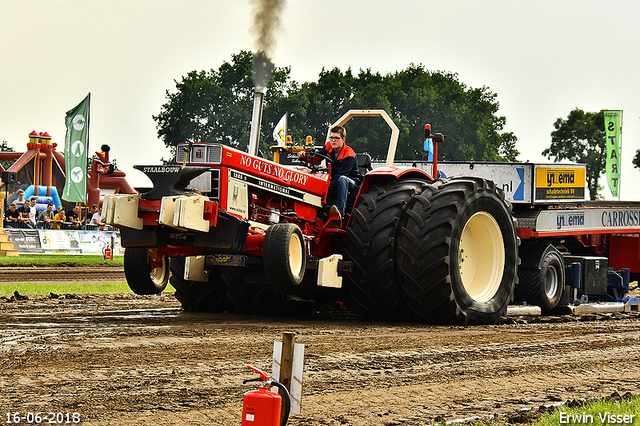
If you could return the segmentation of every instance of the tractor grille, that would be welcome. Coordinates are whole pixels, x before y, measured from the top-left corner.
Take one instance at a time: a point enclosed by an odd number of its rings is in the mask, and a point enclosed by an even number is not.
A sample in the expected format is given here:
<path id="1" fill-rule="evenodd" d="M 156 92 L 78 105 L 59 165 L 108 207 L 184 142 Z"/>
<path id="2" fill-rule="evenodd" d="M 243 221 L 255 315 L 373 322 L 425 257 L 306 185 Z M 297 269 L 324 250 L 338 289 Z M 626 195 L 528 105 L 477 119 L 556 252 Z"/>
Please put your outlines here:
<path id="1" fill-rule="evenodd" d="M 188 164 L 220 164 L 222 157 L 222 146 L 218 145 L 198 144 L 193 144 L 188 159 Z M 188 148 L 189 144 L 179 144 L 177 148 L 176 157 L 176 162 L 181 165 L 184 161 L 185 155 L 185 148 Z"/>
<path id="2" fill-rule="evenodd" d="M 220 169 L 210 169 L 192 180 L 187 187 L 188 190 L 198 191 L 207 196 L 213 201 L 219 201 L 220 191 Z"/>

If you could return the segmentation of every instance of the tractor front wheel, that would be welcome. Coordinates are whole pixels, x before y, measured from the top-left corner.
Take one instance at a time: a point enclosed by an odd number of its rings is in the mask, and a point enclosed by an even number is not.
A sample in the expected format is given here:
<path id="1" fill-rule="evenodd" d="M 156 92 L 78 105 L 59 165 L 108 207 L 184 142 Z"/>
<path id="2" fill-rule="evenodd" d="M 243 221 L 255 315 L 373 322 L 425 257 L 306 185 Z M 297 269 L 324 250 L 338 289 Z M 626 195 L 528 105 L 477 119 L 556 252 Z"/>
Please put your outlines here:
<path id="1" fill-rule="evenodd" d="M 169 279 L 169 263 L 167 255 L 158 256 L 156 250 L 143 248 L 129 248 L 125 250 L 124 259 L 124 269 L 127 282 L 131 290 L 138 295 L 151 295 L 161 293 L 165 288 Z"/>
<path id="2" fill-rule="evenodd" d="M 266 230 L 263 249 L 264 263 L 264 267 L 267 277 L 274 288 L 282 290 L 298 285 L 303 280 L 306 267 L 306 254 L 304 238 L 299 227 L 290 223 L 281 223 L 273 225 Z"/>

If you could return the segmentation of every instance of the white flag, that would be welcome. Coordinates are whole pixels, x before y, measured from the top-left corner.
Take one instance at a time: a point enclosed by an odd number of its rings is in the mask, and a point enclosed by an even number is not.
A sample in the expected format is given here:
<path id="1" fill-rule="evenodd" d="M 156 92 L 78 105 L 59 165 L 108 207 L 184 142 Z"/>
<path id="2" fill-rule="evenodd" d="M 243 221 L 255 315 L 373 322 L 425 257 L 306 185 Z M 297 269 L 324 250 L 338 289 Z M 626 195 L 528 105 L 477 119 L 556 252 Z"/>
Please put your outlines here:
<path id="1" fill-rule="evenodd" d="M 273 137 L 277 145 L 284 145 L 286 140 L 287 120 L 287 113 L 285 113 L 275 127 L 273 133 Z"/>

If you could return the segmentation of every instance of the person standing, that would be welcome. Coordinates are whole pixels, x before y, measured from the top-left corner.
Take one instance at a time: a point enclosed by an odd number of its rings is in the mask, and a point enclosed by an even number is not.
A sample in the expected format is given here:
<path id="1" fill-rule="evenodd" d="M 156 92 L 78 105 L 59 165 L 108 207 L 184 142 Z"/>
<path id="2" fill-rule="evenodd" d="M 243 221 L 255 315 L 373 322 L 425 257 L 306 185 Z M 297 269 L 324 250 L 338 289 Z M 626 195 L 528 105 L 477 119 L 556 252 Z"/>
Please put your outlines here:
<path id="1" fill-rule="evenodd" d="M 9 205 L 10 206 L 5 213 L 4 222 L 5 227 L 9 226 L 12 227 L 19 227 L 20 221 L 20 214 L 18 210 L 15 201 Z"/>
<path id="2" fill-rule="evenodd" d="M 46 229 L 50 229 L 52 224 L 54 220 L 55 215 L 53 209 L 53 204 L 48 202 L 47 209 L 41 212 L 38 218 L 38 224 L 40 228 Z"/>
<path id="3" fill-rule="evenodd" d="M 61 229 L 62 224 L 66 221 L 66 216 L 64 211 L 61 206 L 58 206 L 56 211 L 54 215 L 53 221 L 51 224 L 51 229 Z"/>
<path id="4" fill-rule="evenodd" d="M 24 190 L 20 189 L 17 191 L 16 192 L 16 196 L 17 194 L 18 198 L 15 202 L 18 209 L 23 206 L 24 206 L 25 201 L 24 198 Z"/>
<path id="5" fill-rule="evenodd" d="M 83 225 L 85 221 L 85 219 L 81 217 L 81 210 L 79 206 L 75 205 L 72 210 L 66 213 L 67 219 L 72 225 L 73 229 L 80 229 Z"/>

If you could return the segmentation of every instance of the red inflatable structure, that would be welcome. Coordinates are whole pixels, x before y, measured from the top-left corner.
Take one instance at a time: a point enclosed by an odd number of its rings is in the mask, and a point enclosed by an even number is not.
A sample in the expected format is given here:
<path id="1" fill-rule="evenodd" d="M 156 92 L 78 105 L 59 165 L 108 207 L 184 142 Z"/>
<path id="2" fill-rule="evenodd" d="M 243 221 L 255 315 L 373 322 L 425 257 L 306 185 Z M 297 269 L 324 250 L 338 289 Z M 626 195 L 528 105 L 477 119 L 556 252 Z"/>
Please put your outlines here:
<path id="1" fill-rule="evenodd" d="M 51 142 L 51 137 L 47 132 L 39 133 L 34 130 L 30 133 L 26 152 L 0 152 L 0 160 L 15 161 L 6 171 L 0 164 L 0 171 L 6 184 L 16 183 L 25 190 L 25 199 L 31 196 L 46 197 L 57 205 L 62 204 L 57 194 L 61 194 L 64 188 L 66 177 L 64 155 L 56 150 L 57 144 Z M 86 205 L 96 204 L 101 206 L 101 190 L 108 194 L 117 193 L 133 194 L 138 192 L 126 181 L 126 174 L 121 171 L 115 171 L 113 166 L 109 161 L 109 149 L 108 145 L 103 145 L 100 151 L 96 152 L 98 159 L 94 159 L 87 180 L 87 200 Z"/>

